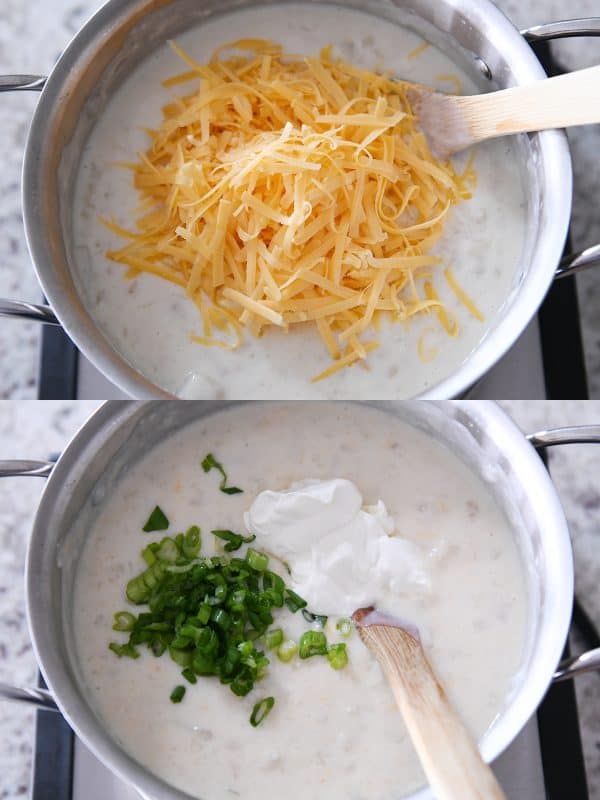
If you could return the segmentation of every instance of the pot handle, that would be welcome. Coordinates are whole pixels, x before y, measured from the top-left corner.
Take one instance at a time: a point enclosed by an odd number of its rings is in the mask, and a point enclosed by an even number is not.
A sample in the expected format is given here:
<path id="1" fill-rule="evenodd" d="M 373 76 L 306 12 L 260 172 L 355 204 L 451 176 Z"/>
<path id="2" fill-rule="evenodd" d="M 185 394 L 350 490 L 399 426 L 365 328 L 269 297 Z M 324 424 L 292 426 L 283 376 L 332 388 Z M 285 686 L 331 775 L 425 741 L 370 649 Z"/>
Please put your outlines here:
<path id="1" fill-rule="evenodd" d="M 60 711 L 51 694 L 46 690 L 35 688 L 21 688 L 0 682 L 0 699 L 20 702 L 50 711 Z M 4 461 L 0 460 L 0 477 L 34 476 L 47 478 L 54 467 L 54 462 L 44 461 Z"/>
<path id="2" fill-rule="evenodd" d="M 35 321 L 53 325 L 61 325 L 50 307 L 46 305 L 40 305 L 0 298 L 0 317 L 12 317 Z M 0 93 L 19 91 L 41 91 L 44 87 L 48 78 L 42 76 L 16 74 L 18 75 L 0 75 Z"/>
<path id="3" fill-rule="evenodd" d="M 49 306 L 40 305 L 0 298 L 0 318 L 4 316 L 31 320 L 54 325 L 61 325 Z M 47 78 L 43 76 L 16 74 L 18 75 L 0 75 L 0 93 L 18 91 L 41 91 L 45 86 Z"/>
<path id="4" fill-rule="evenodd" d="M 600 265 L 600 245 L 596 245 L 579 252 L 565 256 L 560 262 L 554 274 L 555 279 L 571 276 L 581 271 Z"/>
<path id="5" fill-rule="evenodd" d="M 585 36 L 600 36 L 600 17 L 589 17 L 587 18 L 578 18 L 542 24 L 521 30 L 521 34 L 528 42 L 532 43 L 550 40 L 560 38 L 565 38 Z"/>
<path id="6" fill-rule="evenodd" d="M 552 682 L 554 683 L 573 678 L 585 673 L 592 671 L 600 670 L 600 648 L 596 648 L 574 657 L 568 659 L 561 662 L 558 667 L 553 676 Z"/>
<path id="7" fill-rule="evenodd" d="M 600 443 L 600 425 L 591 425 L 566 427 L 540 431 L 527 436 L 528 441 L 538 450 L 557 445 L 589 443 Z M 553 675 L 553 682 L 559 682 L 591 671 L 600 670 L 600 647 L 562 661 Z"/>
<path id="8" fill-rule="evenodd" d="M 43 76 L 27 75 L 2 75 L 0 78 L 0 92 L 25 91 L 40 91 L 44 88 L 47 78 Z"/>
<path id="9" fill-rule="evenodd" d="M 600 17 L 587 17 L 589 18 L 571 19 L 538 25 L 521 31 L 522 36 L 531 44 L 554 39 L 587 36 L 600 36 Z M 581 271 L 600 265 L 600 244 L 576 253 L 565 256 L 561 261 L 555 273 L 555 278 L 562 278 L 571 276 Z"/>
<path id="10" fill-rule="evenodd" d="M 60 323 L 50 306 L 33 304 L 25 302 L 0 298 L 0 317 L 10 317 L 40 322 L 45 324 L 54 325 L 60 325 Z"/>
<path id="11" fill-rule="evenodd" d="M 538 450 L 546 447 L 567 444 L 600 443 L 600 424 L 590 424 L 592 425 L 572 426 L 540 431 L 527 435 L 527 440 Z"/>

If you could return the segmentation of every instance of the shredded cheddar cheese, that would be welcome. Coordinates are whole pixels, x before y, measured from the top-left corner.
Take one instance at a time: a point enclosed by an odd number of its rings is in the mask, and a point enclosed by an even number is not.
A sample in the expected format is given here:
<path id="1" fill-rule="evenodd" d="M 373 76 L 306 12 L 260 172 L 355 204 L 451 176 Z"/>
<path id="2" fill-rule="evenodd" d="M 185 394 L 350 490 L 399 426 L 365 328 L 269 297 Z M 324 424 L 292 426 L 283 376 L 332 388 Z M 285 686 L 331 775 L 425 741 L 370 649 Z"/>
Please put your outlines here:
<path id="1" fill-rule="evenodd" d="M 407 57 L 408 59 L 412 59 L 416 58 L 426 51 L 431 46 L 429 42 L 424 41 L 412 50 L 408 52 Z"/>
<path id="2" fill-rule="evenodd" d="M 432 272 L 441 261 L 430 252 L 453 205 L 468 197 L 475 178 L 471 162 L 464 174 L 457 174 L 451 163 L 439 163 L 431 155 L 406 98 L 410 84 L 342 62 L 326 47 L 317 58 L 287 55 L 273 42 L 249 39 L 219 47 L 208 64 L 200 64 L 172 43 L 188 70 L 163 82 L 168 88 L 194 82 L 190 94 L 174 98 L 163 110 L 164 118 L 157 130 L 148 131 L 152 146 L 130 167 L 143 204 L 135 232 L 105 219 L 105 224 L 128 243 L 106 255 L 127 267 L 127 279 L 146 271 L 183 287 L 203 319 L 203 334 L 191 336 L 198 344 L 233 349 L 240 346 L 245 329 L 258 337 L 272 327 L 284 332 L 296 325 L 314 325 L 334 363 L 312 380 L 320 380 L 367 357 L 378 345 L 377 340 L 361 341 L 370 328 L 377 330 L 383 315 L 396 322 L 433 311 L 449 335 L 458 334 L 458 322 L 447 313 L 431 282 Z M 476 308 L 447 269 L 446 281 L 475 317 Z M 222 55 L 233 50 L 243 54 Z"/>

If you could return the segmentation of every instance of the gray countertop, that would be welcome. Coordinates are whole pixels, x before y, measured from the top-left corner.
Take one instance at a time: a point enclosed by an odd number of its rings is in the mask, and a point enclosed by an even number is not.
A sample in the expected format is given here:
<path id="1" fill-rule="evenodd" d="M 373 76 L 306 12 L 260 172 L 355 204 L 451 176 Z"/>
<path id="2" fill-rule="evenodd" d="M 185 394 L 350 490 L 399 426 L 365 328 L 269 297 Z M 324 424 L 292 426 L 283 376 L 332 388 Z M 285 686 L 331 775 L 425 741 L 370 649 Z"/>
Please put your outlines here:
<path id="1" fill-rule="evenodd" d="M 34 96 L 22 94 L 2 95 L 0 101 L 0 149 L 4 165 L 0 173 L 0 296 L 36 302 L 40 301 L 40 290 L 29 259 L 21 219 L 20 174 L 25 138 L 36 101 Z M 60 52 L 87 17 L 102 4 L 99 0 L 0 0 L 0 73 L 9 72 L 47 74 Z M 574 246 L 577 250 L 600 241 L 600 216 L 597 212 L 595 200 L 600 183 L 600 160 L 596 157 L 600 144 L 600 128 L 575 129 L 570 135 L 575 169 L 575 198 L 572 229 Z M 39 328 L 34 324 L 0 319 L 0 398 L 36 398 L 36 380 Z M 582 322 L 592 397 L 600 397 L 600 316 L 595 312 L 600 296 L 600 268 L 578 278 Z M 521 28 L 553 19 L 600 14 L 600 0 L 498 0 L 498 4 Z M 564 42 L 554 45 L 561 60 L 569 68 L 587 66 L 600 61 L 600 41 L 589 39 Z"/>
<path id="2" fill-rule="evenodd" d="M 37 480 L 5 479 L 0 484 L 0 680 L 29 684 L 35 680 L 35 662 L 28 637 L 24 610 L 23 567 L 27 536 L 43 483 Z M 600 625 L 600 548 L 597 541 L 600 524 L 600 448 L 589 445 L 560 447 L 551 453 L 551 470 L 570 523 L 575 553 L 577 593 L 592 616 Z M 45 458 L 60 451 L 86 417 L 98 405 L 93 402 L 56 401 L 13 403 L 0 401 L 0 458 Z M 33 714 L 13 704 L 0 701 L 0 799 L 27 796 L 29 788 L 33 730 Z M 588 402 L 568 401 L 540 402 L 508 401 L 503 404 L 525 432 L 529 432 L 553 426 L 600 422 L 600 401 Z M 600 674 L 591 674 L 578 680 L 577 686 L 584 743 L 592 800 L 600 800 Z"/>

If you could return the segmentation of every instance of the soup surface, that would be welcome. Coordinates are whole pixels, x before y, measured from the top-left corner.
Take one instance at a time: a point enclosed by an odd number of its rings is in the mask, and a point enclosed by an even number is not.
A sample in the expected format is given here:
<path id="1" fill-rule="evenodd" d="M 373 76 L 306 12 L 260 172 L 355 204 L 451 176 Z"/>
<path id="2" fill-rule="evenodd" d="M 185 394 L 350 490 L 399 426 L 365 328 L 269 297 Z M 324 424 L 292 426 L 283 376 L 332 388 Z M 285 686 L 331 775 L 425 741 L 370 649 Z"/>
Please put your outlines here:
<path id="1" fill-rule="evenodd" d="M 275 404 L 235 407 L 201 419 L 167 439 L 131 470 L 106 502 L 87 539 L 78 568 L 73 606 L 76 646 L 89 699 L 116 740 L 136 759 L 173 785 L 203 800 L 280 797 L 298 800 L 324 795 L 335 800 L 393 800 L 423 784 L 422 772 L 382 672 L 355 632 L 346 640 L 349 660 L 346 667 L 336 672 L 322 656 L 282 663 L 271 652 L 268 673 L 246 698 L 235 697 L 218 679 L 200 677 L 177 706 L 168 701 L 174 685 L 182 683 L 181 670 L 167 655 L 157 658 L 144 649 L 139 659 L 117 658 L 107 645 L 119 636 L 111 630 L 114 612 L 137 609 L 125 601 L 125 583 L 145 568 L 139 551 L 162 535 L 141 533 L 149 513 L 158 503 L 170 520 L 169 534 L 198 524 L 202 529 L 202 555 L 223 551 L 209 531 L 224 528 L 244 533 L 243 517 L 261 491 L 284 489 L 300 479 L 347 479 L 360 489 L 365 505 L 383 500 L 398 535 L 422 558 L 428 580 L 399 580 L 385 598 L 384 609 L 418 626 L 428 655 L 473 735 L 481 739 L 503 707 L 517 680 L 524 649 L 528 616 L 525 574 L 509 525 L 483 484 L 443 446 L 384 410 L 350 404 Z M 219 491 L 217 475 L 204 473 L 199 464 L 209 451 L 225 465 L 231 482 L 244 492 L 229 496 Z M 307 628 L 307 621 L 284 608 L 274 622 L 296 641 Z M 268 695 L 277 698 L 273 710 L 258 728 L 248 724 L 254 703 Z M 330 642 L 341 641 L 332 615 L 324 628 Z"/>
<path id="2" fill-rule="evenodd" d="M 302 326 L 287 334 L 272 329 L 258 340 L 248 332 L 240 349 L 231 352 L 192 343 L 190 333 L 200 334 L 202 326 L 198 310 L 180 288 L 147 273 L 125 282 L 123 266 L 109 262 L 104 254 L 122 242 L 100 223 L 103 216 L 131 229 L 140 202 L 130 173 L 114 162 L 130 162 L 149 145 L 143 128 L 155 128 L 161 120 L 161 107 L 179 92 L 162 88 L 161 81 L 181 71 L 181 62 L 166 44 L 140 66 L 109 103 L 96 126 L 83 153 L 76 191 L 72 254 L 87 305 L 113 345 L 150 380 L 174 394 L 190 398 L 266 399 L 347 398 L 379 399 L 415 396 L 429 389 L 456 370 L 485 335 L 509 293 L 524 243 L 525 202 L 514 141 L 499 140 L 478 148 L 475 160 L 478 182 L 473 198 L 452 209 L 443 235 L 431 251 L 444 259 L 436 271 L 435 290 L 461 326 L 458 337 L 449 337 L 434 315 L 421 315 L 408 325 L 384 323 L 376 335 L 381 347 L 369 355 L 367 370 L 354 366 L 315 384 L 310 379 L 331 364 L 317 331 Z M 477 92 L 474 83 L 446 56 L 431 45 L 415 55 L 423 40 L 415 33 L 371 15 L 335 5 L 286 4 L 250 9 L 212 18 L 177 37 L 177 42 L 197 61 L 206 62 L 217 45 L 243 37 L 270 38 L 282 44 L 287 51 L 312 55 L 331 42 L 343 59 L 364 68 L 386 70 L 403 79 L 431 85 L 445 91 Z M 484 316 L 484 322 L 474 319 L 443 279 L 443 266 L 450 266 Z M 427 361 L 418 354 L 421 339 Z M 458 168 L 466 162 L 466 156 L 457 158 Z"/>

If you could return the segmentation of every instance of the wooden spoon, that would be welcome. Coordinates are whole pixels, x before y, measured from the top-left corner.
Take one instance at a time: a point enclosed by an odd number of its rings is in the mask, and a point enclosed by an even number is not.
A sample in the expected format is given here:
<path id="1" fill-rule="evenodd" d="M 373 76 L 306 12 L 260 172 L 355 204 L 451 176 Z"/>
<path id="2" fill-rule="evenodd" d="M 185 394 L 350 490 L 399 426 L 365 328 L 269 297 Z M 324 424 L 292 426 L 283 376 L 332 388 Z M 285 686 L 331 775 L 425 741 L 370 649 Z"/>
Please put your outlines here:
<path id="1" fill-rule="evenodd" d="M 466 96 L 447 95 L 428 89 L 411 89 L 408 94 L 409 101 L 429 144 L 432 154 L 444 161 L 455 153 L 484 140 L 511 134 L 580 125 L 600 122 L 600 65 L 536 82 L 531 84 L 485 94 Z"/>
<path id="2" fill-rule="evenodd" d="M 424 652 L 417 632 L 409 630 L 397 620 L 382 614 L 371 608 L 363 608 L 356 611 L 353 615 L 360 637 L 379 662 L 391 687 L 428 780 L 438 800 L 505 800 L 505 796 L 491 769 L 483 760 L 478 749 L 451 705 Z"/>

